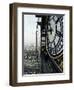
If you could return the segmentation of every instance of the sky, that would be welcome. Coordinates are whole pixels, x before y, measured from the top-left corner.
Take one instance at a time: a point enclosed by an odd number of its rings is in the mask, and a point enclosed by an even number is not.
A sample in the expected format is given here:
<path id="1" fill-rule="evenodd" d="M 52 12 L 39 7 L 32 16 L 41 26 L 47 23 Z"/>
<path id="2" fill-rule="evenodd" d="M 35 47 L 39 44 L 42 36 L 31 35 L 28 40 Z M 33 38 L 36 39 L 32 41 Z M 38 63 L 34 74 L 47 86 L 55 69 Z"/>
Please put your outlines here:
<path id="1" fill-rule="evenodd" d="M 38 34 L 38 42 L 40 42 L 40 28 L 38 26 L 38 29 L 36 29 L 37 21 L 37 17 L 36 19 L 35 15 L 24 15 L 24 46 L 27 46 L 32 45 L 36 46 L 36 30 L 38 31 L 37 36 Z"/>

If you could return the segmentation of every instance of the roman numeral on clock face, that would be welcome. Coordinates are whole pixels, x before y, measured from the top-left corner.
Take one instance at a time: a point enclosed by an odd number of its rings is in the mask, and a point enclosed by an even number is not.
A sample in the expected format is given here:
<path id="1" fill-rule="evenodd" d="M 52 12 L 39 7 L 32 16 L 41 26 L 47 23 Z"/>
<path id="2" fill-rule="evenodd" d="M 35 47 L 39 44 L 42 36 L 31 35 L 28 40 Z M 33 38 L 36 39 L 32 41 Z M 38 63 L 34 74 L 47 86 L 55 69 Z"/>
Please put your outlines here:
<path id="1" fill-rule="evenodd" d="M 47 36 L 47 40 L 48 44 L 47 45 L 49 54 L 51 54 L 53 56 L 59 55 L 60 52 L 63 51 L 63 15 L 56 15 L 48 17 L 50 18 L 48 22 Z"/>

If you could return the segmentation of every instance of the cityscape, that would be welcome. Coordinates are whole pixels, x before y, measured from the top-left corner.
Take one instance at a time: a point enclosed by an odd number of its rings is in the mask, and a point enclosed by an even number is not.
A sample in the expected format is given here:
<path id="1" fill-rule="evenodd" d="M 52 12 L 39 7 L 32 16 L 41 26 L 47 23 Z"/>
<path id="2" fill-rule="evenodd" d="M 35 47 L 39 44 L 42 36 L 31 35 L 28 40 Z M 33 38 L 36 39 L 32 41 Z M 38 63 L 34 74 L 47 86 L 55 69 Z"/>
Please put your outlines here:
<path id="1" fill-rule="evenodd" d="M 33 45 L 28 47 L 27 46 L 27 50 L 25 47 L 24 54 L 24 74 L 33 74 L 40 73 L 41 67 L 41 61 L 39 51 L 36 51 L 35 47 Z"/>

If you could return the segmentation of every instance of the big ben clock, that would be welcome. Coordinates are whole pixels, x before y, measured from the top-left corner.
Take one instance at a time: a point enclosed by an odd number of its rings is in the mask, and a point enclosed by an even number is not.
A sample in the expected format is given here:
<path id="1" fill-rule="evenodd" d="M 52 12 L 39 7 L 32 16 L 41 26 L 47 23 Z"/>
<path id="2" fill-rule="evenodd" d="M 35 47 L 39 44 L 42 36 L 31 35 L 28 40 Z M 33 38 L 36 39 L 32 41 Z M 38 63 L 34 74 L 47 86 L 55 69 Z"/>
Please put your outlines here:
<path id="1" fill-rule="evenodd" d="M 53 16 L 48 16 L 48 20 L 47 29 L 47 37 L 46 42 L 47 46 L 46 44 L 46 49 L 48 53 L 51 58 L 56 59 L 63 55 L 63 22 L 64 24 L 63 19 L 64 15 L 51 15 Z"/>

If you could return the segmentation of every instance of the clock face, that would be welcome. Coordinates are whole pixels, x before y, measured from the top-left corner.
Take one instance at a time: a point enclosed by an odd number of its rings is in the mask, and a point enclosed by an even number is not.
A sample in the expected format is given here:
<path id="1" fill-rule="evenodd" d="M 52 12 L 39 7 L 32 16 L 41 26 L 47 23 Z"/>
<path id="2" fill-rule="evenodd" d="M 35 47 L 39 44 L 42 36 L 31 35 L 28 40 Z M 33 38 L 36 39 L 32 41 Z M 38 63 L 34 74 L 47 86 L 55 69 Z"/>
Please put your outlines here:
<path id="1" fill-rule="evenodd" d="M 50 16 L 48 20 L 47 31 L 47 50 L 50 56 L 50 57 L 55 58 L 60 57 L 61 54 L 62 56 L 63 50 L 63 15 L 59 16 L 61 15 L 57 16 Z"/>

